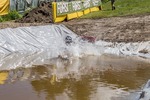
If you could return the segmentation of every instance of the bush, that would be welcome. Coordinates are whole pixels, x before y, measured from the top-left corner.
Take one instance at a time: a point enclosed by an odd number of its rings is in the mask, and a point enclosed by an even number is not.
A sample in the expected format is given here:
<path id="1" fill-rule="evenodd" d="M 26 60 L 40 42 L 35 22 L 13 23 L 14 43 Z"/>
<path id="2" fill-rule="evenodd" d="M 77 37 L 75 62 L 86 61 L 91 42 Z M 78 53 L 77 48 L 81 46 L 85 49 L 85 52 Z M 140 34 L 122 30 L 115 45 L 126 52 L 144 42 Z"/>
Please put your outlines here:
<path id="1" fill-rule="evenodd" d="M 3 22 L 4 21 L 1 15 L 0 17 L 0 22 Z"/>
<path id="2" fill-rule="evenodd" d="M 6 15 L 0 16 L 0 22 L 6 21 L 15 20 L 21 18 L 21 15 L 16 11 L 12 11 L 10 12 Z"/>
<path id="3" fill-rule="evenodd" d="M 5 20 L 14 20 L 22 17 L 21 16 L 17 11 L 12 11 L 8 13 L 9 14 L 4 16 L 5 18 Z"/>
<path id="4" fill-rule="evenodd" d="M 102 0 L 102 3 L 106 3 L 107 2 L 111 0 Z"/>

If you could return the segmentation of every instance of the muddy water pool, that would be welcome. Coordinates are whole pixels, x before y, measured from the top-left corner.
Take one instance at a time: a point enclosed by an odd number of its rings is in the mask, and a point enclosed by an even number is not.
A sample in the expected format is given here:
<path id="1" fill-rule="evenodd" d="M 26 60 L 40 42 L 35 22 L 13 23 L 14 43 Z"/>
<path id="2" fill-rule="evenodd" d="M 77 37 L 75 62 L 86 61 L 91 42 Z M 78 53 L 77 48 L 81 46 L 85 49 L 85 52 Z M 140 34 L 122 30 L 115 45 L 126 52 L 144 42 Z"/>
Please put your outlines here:
<path id="1" fill-rule="evenodd" d="M 31 68 L 21 68 L 7 71 L 1 70 L 0 73 L 0 100 L 135 100 L 139 93 L 142 87 L 147 81 L 150 77 L 150 64 L 130 57 L 124 57 L 109 55 L 103 55 L 101 56 L 89 56 L 81 58 L 73 58 L 72 60 L 62 59 L 57 59 L 49 60 L 43 65 L 35 65 Z"/>

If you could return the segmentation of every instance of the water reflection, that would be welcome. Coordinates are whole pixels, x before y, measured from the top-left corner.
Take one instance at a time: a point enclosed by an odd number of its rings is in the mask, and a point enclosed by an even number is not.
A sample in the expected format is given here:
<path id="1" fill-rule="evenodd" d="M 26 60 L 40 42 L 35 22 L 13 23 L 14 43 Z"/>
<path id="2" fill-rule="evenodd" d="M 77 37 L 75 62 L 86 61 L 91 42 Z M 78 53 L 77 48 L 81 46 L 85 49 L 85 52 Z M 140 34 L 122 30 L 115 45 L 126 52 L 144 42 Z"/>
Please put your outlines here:
<path id="1" fill-rule="evenodd" d="M 144 63 L 140 61 L 134 60 L 133 58 L 125 57 L 127 58 L 121 57 L 105 55 L 99 57 L 91 56 L 78 59 L 75 58 L 71 60 L 63 59 L 57 59 L 49 60 L 43 65 L 35 65 L 34 67 L 26 69 L 22 68 L 17 69 L 8 71 L 0 71 L 0 94 L 4 95 L 0 95 L 3 100 L 10 99 L 16 99 L 15 93 L 10 91 L 10 87 L 16 92 L 22 91 L 19 89 L 31 94 L 28 94 L 30 98 L 27 100 L 71 100 L 122 100 L 129 96 L 129 93 L 138 91 L 141 87 L 150 77 L 150 64 Z M 26 93 L 21 92 L 19 97 L 23 99 L 21 100 L 26 100 Z M 4 94 L 12 95 L 10 97 L 5 95 Z"/>

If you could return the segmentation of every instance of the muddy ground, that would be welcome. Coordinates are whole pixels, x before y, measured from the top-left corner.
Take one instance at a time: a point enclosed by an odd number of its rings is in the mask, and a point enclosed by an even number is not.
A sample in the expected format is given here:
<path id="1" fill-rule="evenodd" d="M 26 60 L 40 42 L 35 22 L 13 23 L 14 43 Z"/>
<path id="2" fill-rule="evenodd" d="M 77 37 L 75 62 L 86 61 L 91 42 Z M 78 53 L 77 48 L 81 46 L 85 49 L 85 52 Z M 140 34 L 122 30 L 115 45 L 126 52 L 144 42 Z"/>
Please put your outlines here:
<path id="1" fill-rule="evenodd" d="M 95 36 L 99 41 L 99 39 L 107 41 L 116 42 L 131 42 L 146 41 L 150 41 L 150 15 L 142 15 L 144 16 L 139 16 L 121 17 L 106 18 L 100 19 L 84 19 L 74 20 L 67 22 L 62 23 L 64 24 L 69 28 L 76 33 L 80 35 L 84 35 Z"/>
<path id="2" fill-rule="evenodd" d="M 52 7 L 51 3 L 48 3 L 44 1 L 42 1 L 39 5 L 39 6 L 33 9 L 26 12 L 21 19 L 16 20 L 15 22 L 24 23 L 37 23 L 41 22 L 46 23 L 52 23 L 53 22 L 52 17 Z"/>
<path id="3" fill-rule="evenodd" d="M 121 17 L 104 18 L 100 19 L 77 19 L 66 22 L 58 23 L 56 24 L 62 24 L 66 25 L 66 26 L 77 34 L 80 35 L 94 36 L 98 39 L 97 40 L 101 39 L 102 40 L 114 42 L 131 42 L 146 41 L 150 41 L 150 15 L 142 15 L 144 16 L 139 16 Z M 20 23 L 10 22 L 6 22 L 4 23 L 0 23 L 0 28 L 14 27 L 25 26 L 46 25 L 50 23 Z"/>

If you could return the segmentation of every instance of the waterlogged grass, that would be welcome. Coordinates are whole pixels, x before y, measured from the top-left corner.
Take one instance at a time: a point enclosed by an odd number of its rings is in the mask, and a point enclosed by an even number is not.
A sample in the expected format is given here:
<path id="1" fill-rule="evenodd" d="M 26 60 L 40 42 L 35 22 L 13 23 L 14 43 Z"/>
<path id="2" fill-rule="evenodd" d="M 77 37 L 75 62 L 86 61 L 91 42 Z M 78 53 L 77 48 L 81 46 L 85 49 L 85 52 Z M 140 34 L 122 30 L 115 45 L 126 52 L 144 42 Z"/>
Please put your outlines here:
<path id="1" fill-rule="evenodd" d="M 102 10 L 97 12 L 93 12 L 89 14 L 85 15 L 82 17 L 80 18 L 99 18 L 108 17 L 123 16 L 134 15 L 138 15 L 143 14 L 150 13 L 150 0 L 116 0 L 115 4 L 116 10 L 111 11 L 113 10 L 111 10 L 111 5 L 110 1 L 102 4 Z"/>

